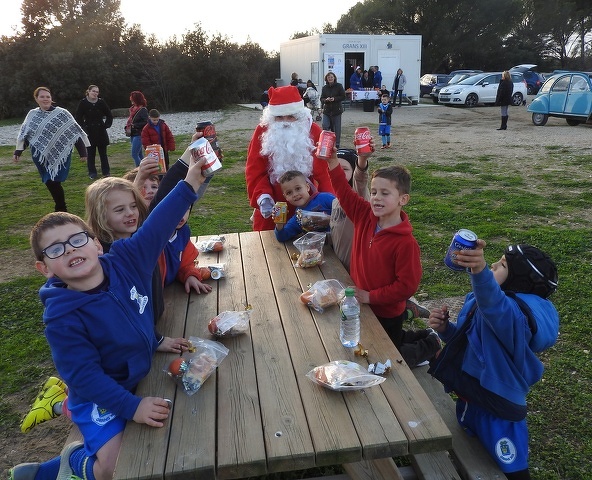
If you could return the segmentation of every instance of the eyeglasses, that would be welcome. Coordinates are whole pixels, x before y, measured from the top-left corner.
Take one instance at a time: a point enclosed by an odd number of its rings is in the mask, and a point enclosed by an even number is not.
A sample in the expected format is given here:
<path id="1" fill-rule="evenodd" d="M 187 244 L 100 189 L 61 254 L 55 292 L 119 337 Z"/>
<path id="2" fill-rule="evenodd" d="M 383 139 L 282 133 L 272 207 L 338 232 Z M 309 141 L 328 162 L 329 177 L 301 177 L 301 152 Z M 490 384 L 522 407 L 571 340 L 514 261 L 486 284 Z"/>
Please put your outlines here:
<path id="1" fill-rule="evenodd" d="M 55 259 L 60 257 L 65 254 L 67 244 L 75 248 L 80 248 L 86 245 L 89 241 L 89 234 L 87 231 L 83 231 L 72 235 L 64 242 L 58 242 L 51 245 L 44 249 L 41 253 L 46 256 L 50 259 Z"/>

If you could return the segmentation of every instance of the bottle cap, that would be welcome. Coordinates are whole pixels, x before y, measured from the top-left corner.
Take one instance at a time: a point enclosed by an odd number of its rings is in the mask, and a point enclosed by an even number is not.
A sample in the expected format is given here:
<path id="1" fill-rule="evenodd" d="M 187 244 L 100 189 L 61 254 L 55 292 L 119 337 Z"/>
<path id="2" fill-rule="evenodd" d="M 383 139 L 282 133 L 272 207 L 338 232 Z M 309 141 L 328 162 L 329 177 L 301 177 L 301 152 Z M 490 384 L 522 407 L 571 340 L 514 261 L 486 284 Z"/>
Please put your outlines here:
<path id="1" fill-rule="evenodd" d="M 355 289 L 351 287 L 349 287 L 345 289 L 345 296 L 348 297 L 353 297 L 355 294 Z"/>

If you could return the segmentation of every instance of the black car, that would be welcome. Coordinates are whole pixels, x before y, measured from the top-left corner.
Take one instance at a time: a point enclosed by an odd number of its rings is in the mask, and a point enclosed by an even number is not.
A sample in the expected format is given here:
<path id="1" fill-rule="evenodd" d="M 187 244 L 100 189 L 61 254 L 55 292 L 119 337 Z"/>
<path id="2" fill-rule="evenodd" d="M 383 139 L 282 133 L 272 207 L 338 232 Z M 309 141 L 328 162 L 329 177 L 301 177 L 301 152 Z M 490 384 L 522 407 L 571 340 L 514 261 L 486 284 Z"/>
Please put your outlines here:
<path id="1" fill-rule="evenodd" d="M 545 80 L 544 76 L 537 72 L 532 70 L 538 66 L 534 64 L 522 64 L 511 68 L 509 72 L 518 72 L 522 73 L 525 80 L 527 84 L 527 91 L 528 95 L 536 95 L 541 87 Z"/>
<path id="2" fill-rule="evenodd" d="M 451 76 L 447 74 L 424 74 L 420 79 L 420 98 L 426 95 L 430 95 L 432 89 L 436 84 L 441 83 L 447 83 Z"/>
<path id="3" fill-rule="evenodd" d="M 434 85 L 430 93 L 430 97 L 431 96 L 434 103 L 439 103 L 438 96 L 440 91 L 444 86 L 449 85 L 455 84 L 473 75 L 479 73 L 483 72 L 480 70 L 455 70 L 450 73 L 451 78 L 447 82 L 443 83 L 438 83 Z"/>

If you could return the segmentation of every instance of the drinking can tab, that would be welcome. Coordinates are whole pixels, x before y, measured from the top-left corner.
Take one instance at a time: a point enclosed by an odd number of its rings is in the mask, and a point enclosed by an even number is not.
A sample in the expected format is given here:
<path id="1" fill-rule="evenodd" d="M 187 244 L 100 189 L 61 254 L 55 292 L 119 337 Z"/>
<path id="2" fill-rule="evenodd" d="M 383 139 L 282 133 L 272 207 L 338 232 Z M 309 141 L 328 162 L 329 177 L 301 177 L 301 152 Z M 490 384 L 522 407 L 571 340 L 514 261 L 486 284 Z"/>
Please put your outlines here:
<path id="1" fill-rule="evenodd" d="M 197 132 L 202 132 L 204 138 L 208 140 L 212 146 L 212 148 L 220 160 L 223 158 L 222 150 L 219 145 L 215 128 L 214 124 L 211 121 L 197 122 L 196 129 Z"/>
<path id="2" fill-rule="evenodd" d="M 212 176 L 217 171 L 223 167 L 218 157 L 214 151 L 210 143 L 206 138 L 202 137 L 191 144 L 190 147 L 193 156 L 198 160 L 204 157 L 206 161 L 202 168 L 202 173 L 206 176 Z"/>
<path id="3" fill-rule="evenodd" d="M 466 269 L 453 262 L 456 258 L 456 254 L 452 252 L 460 250 L 475 249 L 477 244 L 477 235 L 473 232 L 467 229 L 459 229 L 454 235 L 444 260 L 445 265 L 451 269 L 457 271 L 462 271 Z"/>
<path id="4" fill-rule="evenodd" d="M 158 163 L 159 171 L 161 173 L 166 173 L 166 166 L 164 154 L 164 151 L 161 145 L 157 144 L 152 144 L 145 147 L 146 156 L 152 156 L 157 159 Z"/>
<path id="5" fill-rule="evenodd" d="M 336 140 L 336 135 L 333 131 L 323 130 L 320 135 L 317 145 L 317 149 L 315 154 L 319 159 L 329 160 L 332 156 Z"/>
<path id="6" fill-rule="evenodd" d="M 356 149 L 357 154 L 366 153 L 371 153 L 373 150 L 370 144 L 370 141 L 372 137 L 370 131 L 369 127 L 358 127 L 355 131 L 354 138 L 354 142 Z"/>

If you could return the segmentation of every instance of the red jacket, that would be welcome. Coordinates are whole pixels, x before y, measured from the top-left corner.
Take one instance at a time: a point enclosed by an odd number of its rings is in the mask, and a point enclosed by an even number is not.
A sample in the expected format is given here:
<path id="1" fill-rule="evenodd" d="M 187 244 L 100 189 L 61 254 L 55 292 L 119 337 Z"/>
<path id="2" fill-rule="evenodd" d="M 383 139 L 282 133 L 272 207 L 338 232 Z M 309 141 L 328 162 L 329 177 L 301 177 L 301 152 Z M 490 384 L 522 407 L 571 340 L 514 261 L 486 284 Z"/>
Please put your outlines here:
<path id="1" fill-rule="evenodd" d="M 160 119 L 158 123 L 160 127 L 160 137 L 155 127 L 149 119 L 148 123 L 143 127 L 141 135 L 142 144 L 145 148 L 147 145 L 157 144 L 161 145 L 164 151 L 173 151 L 176 149 L 174 137 L 170 129 L 164 120 Z"/>
<path id="2" fill-rule="evenodd" d="M 250 205 L 255 208 L 253 228 L 254 231 L 275 230 L 275 224 L 272 218 L 265 219 L 261 215 L 257 201 L 260 195 L 267 194 L 271 196 L 274 202 L 286 201 L 281 190 L 279 183 L 271 184 L 269 177 L 269 158 L 261 155 L 261 136 L 265 129 L 258 124 L 253 134 L 248 148 L 245 172 L 247 191 Z M 327 162 L 313 156 L 313 173 L 310 179 L 320 192 L 326 192 L 333 193 L 333 188 L 329 179 Z M 316 146 L 321 130 L 319 125 L 312 123 L 310 133 L 313 142 Z M 294 215 L 295 207 L 288 204 L 288 219 Z"/>
<path id="3" fill-rule="evenodd" d="M 406 213 L 401 211 L 402 223 L 375 233 L 378 221 L 377 217 L 373 214 L 370 203 L 355 193 L 347 181 L 342 168 L 339 166 L 328 172 L 341 206 L 354 225 L 354 236 L 352 246 L 350 272 L 351 277 L 358 288 L 369 291 L 370 306 L 375 314 L 380 317 L 391 318 L 398 316 L 405 310 L 405 301 L 416 292 L 421 279 L 422 271 L 419 246 L 412 234 L 412 227 Z"/>

